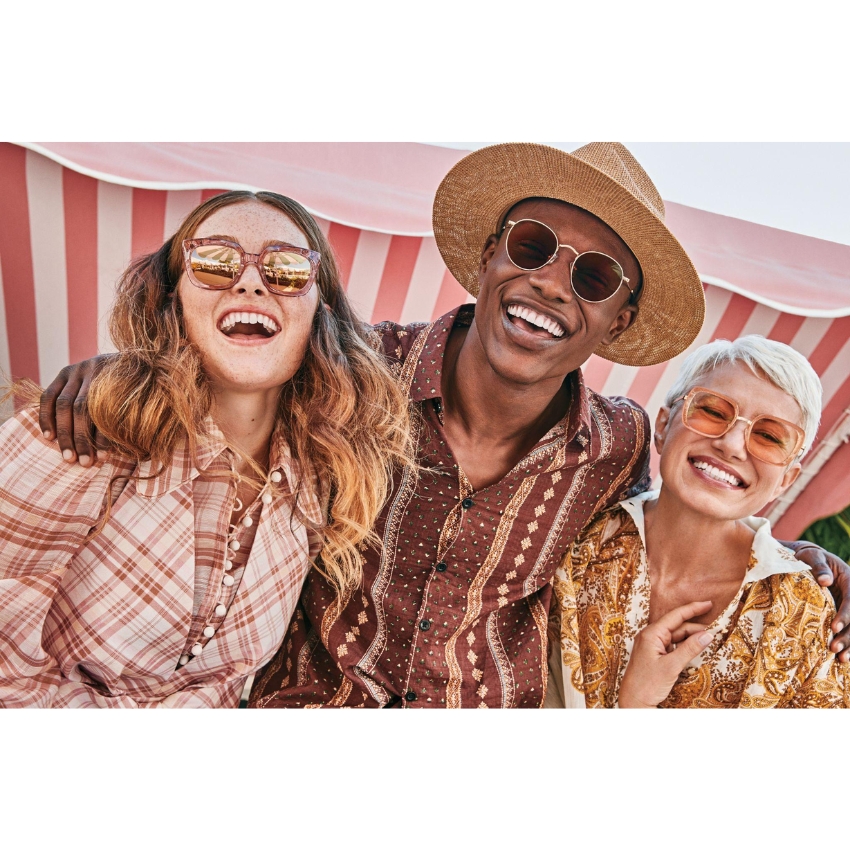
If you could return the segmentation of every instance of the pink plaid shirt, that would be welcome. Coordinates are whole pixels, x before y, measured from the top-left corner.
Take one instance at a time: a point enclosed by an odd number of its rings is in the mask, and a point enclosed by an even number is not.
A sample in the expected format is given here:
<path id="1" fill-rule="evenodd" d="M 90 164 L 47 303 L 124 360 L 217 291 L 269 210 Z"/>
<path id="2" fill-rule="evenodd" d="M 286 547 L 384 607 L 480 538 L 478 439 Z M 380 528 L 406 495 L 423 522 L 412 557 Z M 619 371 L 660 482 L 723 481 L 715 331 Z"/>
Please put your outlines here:
<path id="1" fill-rule="evenodd" d="M 193 468 L 186 445 L 179 449 L 162 475 L 154 477 L 150 462 L 137 466 L 115 457 L 88 469 L 65 463 L 54 446 L 42 438 L 34 410 L 24 410 L 0 427 L 0 706 L 113 707 L 235 707 L 248 677 L 268 662 L 283 639 L 310 564 L 320 547 L 320 538 L 303 520 L 320 526 L 324 521 L 314 474 L 303 475 L 284 438 L 273 438 L 269 479 L 265 491 L 273 496 L 269 505 L 259 497 L 246 513 L 250 523 L 228 527 L 237 489 L 229 478 L 205 474 L 230 471 L 234 456 L 213 424 L 198 450 L 198 469 Z M 89 540 L 87 535 L 104 517 L 110 485 L 114 502 L 103 530 Z M 228 534 L 240 544 L 236 551 L 226 545 Z M 137 474 L 140 481 L 119 477 Z"/>

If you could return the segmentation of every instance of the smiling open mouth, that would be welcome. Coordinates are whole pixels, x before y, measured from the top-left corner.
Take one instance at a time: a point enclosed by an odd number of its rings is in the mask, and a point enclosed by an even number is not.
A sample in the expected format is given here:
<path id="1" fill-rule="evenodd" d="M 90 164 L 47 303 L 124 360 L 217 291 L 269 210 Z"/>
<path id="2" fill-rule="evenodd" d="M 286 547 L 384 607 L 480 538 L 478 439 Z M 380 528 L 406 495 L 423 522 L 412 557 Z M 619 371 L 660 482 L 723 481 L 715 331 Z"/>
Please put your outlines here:
<path id="1" fill-rule="evenodd" d="M 225 315 L 219 323 L 218 329 L 227 336 L 232 338 L 247 339 L 266 339 L 270 338 L 279 332 L 280 328 L 274 320 L 262 314 L 249 312 L 232 312 Z"/>
<path id="2" fill-rule="evenodd" d="M 555 339 L 563 337 L 565 333 L 564 328 L 554 320 L 522 305 L 512 304 L 507 306 L 506 311 L 511 323 L 529 333 L 546 338 Z"/>
<path id="3" fill-rule="evenodd" d="M 689 459 L 689 462 L 696 468 L 712 479 L 725 483 L 738 488 L 746 488 L 744 482 L 735 476 L 703 460 Z"/>

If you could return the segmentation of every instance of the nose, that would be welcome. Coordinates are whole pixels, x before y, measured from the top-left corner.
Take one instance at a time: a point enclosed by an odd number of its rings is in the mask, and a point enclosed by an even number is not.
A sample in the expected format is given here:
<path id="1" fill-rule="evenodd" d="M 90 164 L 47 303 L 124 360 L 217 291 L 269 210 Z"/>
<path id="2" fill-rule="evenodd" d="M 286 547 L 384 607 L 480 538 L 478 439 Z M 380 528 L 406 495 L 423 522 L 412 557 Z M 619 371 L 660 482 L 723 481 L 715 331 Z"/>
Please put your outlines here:
<path id="1" fill-rule="evenodd" d="M 542 297 L 548 300 L 568 303 L 574 300 L 570 277 L 571 271 L 569 252 L 561 248 L 553 261 L 539 269 L 528 273 L 530 286 L 539 292 Z"/>
<path id="2" fill-rule="evenodd" d="M 713 442 L 716 448 L 727 457 L 741 461 L 746 460 L 747 456 L 746 436 L 748 423 L 739 418 L 728 432 L 720 437 L 715 438 Z"/>
<path id="3" fill-rule="evenodd" d="M 251 293 L 263 296 L 269 294 L 266 288 L 257 266 L 256 262 L 248 262 L 235 288 L 238 293 Z"/>

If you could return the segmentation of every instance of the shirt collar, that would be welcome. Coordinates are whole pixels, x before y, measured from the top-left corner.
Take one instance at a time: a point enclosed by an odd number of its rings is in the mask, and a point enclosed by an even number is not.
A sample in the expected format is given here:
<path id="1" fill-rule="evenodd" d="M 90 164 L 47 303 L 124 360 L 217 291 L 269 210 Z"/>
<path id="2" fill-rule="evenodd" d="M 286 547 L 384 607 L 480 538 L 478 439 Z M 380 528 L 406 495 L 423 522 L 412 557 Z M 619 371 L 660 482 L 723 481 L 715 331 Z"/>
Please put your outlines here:
<path id="1" fill-rule="evenodd" d="M 196 449 L 197 467 L 192 462 L 188 438 L 183 439 L 175 449 L 171 461 L 159 475 L 150 460 L 140 463 L 137 470 L 136 492 L 144 498 L 155 499 L 173 491 L 208 470 L 217 459 L 224 455 L 224 466 L 230 467 L 234 456 L 223 434 L 211 417 L 207 416 L 204 423 L 204 433 L 198 437 Z M 271 437 L 269 473 L 279 471 L 287 483 L 290 492 L 297 492 L 303 473 L 300 464 L 292 456 L 288 442 L 279 426 Z M 298 500 L 298 507 L 309 520 L 319 526 L 324 525 L 324 516 L 318 491 L 320 486 L 312 469 L 307 471 L 306 479 Z"/>
<path id="2" fill-rule="evenodd" d="M 447 339 L 454 327 L 469 327 L 474 317 L 475 304 L 464 304 L 437 319 L 426 332 L 427 338 L 419 356 L 419 360 L 415 367 L 410 396 L 413 401 L 421 402 L 430 399 L 442 399 L 442 378 Z M 589 442 L 591 431 L 591 410 L 588 390 L 585 385 L 581 369 L 577 369 L 566 377 L 570 392 L 571 403 L 567 414 L 540 439 L 541 443 L 565 434 L 569 443 L 581 435 Z"/>
<path id="3" fill-rule="evenodd" d="M 751 565 L 744 578 L 744 583 L 751 583 L 773 575 L 802 572 L 810 569 L 807 565 L 796 558 L 795 554 L 772 537 L 769 520 L 763 517 L 749 517 L 741 520 L 755 532 L 752 547 Z M 645 549 L 646 545 L 644 514 L 645 504 L 658 498 L 659 490 L 648 491 L 621 502 L 619 506 L 628 513 L 633 520 Z"/>

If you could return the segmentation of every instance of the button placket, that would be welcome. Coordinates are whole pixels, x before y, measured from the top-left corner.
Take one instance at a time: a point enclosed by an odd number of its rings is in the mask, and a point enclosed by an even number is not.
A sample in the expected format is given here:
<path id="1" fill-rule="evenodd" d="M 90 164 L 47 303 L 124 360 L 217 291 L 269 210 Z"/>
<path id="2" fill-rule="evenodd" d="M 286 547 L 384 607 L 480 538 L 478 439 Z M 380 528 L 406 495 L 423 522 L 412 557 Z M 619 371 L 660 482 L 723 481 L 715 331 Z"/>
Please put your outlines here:
<path id="1" fill-rule="evenodd" d="M 273 502 L 272 485 L 280 483 L 282 479 L 281 473 L 275 469 L 269 474 L 263 487 L 238 523 L 229 523 L 225 543 L 225 551 L 224 574 L 221 580 L 219 600 L 196 643 L 192 645 L 188 655 L 182 655 L 179 661 L 178 667 L 185 666 L 192 658 L 200 655 L 208 641 L 214 637 L 229 609 L 234 591 L 231 590 L 237 581 L 231 573 L 239 567 L 244 567 L 246 563 L 236 564 L 236 558 L 242 549 L 242 545 L 238 537 L 245 529 L 251 528 L 254 524 L 254 519 L 251 514 L 256 510 L 258 503 L 268 506 Z M 243 507 L 243 503 L 237 495 L 231 512 L 240 512 Z M 212 621 L 213 616 L 217 622 Z"/>

